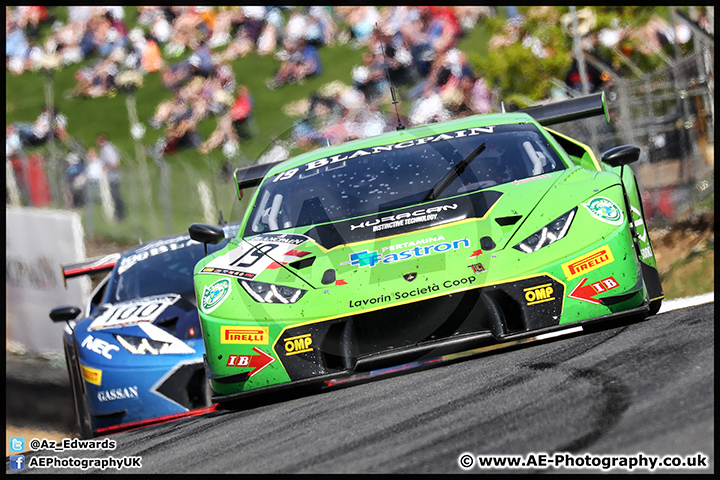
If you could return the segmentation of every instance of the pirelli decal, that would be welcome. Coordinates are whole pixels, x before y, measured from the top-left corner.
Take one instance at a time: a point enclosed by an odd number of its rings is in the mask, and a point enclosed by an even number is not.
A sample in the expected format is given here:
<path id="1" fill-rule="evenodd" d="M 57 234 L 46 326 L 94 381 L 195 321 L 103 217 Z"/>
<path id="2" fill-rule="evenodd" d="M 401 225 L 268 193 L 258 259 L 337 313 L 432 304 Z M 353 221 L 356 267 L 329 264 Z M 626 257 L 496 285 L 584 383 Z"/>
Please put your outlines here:
<path id="1" fill-rule="evenodd" d="M 269 345 L 269 328 L 260 326 L 253 327 L 241 326 L 221 326 L 221 336 L 220 340 L 221 344 L 265 345 Z"/>
<path id="2" fill-rule="evenodd" d="M 89 383 L 96 385 L 101 385 L 102 379 L 102 370 L 90 367 L 80 364 L 81 372 L 83 379 Z"/>
<path id="3" fill-rule="evenodd" d="M 578 277 L 612 262 L 615 260 L 608 244 L 582 256 L 562 264 L 562 268 L 568 280 Z"/>

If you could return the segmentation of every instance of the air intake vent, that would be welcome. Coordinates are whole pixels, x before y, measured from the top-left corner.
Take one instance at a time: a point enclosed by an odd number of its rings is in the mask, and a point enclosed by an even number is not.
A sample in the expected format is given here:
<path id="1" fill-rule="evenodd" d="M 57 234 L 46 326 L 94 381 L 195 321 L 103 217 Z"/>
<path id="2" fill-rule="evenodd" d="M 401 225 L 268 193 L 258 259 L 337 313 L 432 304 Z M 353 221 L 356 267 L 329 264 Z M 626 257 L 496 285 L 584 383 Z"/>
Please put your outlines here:
<path id="1" fill-rule="evenodd" d="M 513 216 L 501 217 L 496 218 L 496 222 L 501 226 L 507 226 L 516 224 L 522 217 L 523 216 L 518 215 L 517 216 Z"/>

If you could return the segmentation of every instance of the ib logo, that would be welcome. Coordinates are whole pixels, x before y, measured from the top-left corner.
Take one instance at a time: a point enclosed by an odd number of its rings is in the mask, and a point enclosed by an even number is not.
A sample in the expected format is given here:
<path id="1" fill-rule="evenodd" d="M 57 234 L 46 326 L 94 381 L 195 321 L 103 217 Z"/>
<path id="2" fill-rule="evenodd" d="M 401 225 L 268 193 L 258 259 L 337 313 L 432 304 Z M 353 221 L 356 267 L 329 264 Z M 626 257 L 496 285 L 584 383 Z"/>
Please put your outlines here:
<path id="1" fill-rule="evenodd" d="M 10 440 L 10 446 L 9 444 L 10 451 L 15 452 L 22 452 L 25 450 L 25 446 L 24 437 L 11 437 Z"/>
<path id="2" fill-rule="evenodd" d="M 10 469 L 13 470 L 23 470 L 25 466 L 25 459 L 24 455 L 10 455 Z"/>

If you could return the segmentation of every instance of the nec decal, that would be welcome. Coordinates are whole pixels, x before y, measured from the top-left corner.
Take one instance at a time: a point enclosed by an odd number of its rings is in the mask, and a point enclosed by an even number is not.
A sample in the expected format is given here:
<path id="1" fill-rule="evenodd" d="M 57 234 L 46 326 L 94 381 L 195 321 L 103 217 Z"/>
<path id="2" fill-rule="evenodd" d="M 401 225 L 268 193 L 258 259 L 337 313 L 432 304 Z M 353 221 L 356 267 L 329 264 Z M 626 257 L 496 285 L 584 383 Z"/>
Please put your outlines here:
<path id="1" fill-rule="evenodd" d="M 567 262 L 561 265 L 567 279 L 570 280 L 584 274 L 601 267 L 614 261 L 613 255 L 608 244 L 584 255 L 569 262 Z"/>
<path id="2" fill-rule="evenodd" d="M 241 327 L 221 326 L 221 344 L 235 344 L 256 345 L 261 344 L 266 346 L 269 342 L 269 327 Z"/>

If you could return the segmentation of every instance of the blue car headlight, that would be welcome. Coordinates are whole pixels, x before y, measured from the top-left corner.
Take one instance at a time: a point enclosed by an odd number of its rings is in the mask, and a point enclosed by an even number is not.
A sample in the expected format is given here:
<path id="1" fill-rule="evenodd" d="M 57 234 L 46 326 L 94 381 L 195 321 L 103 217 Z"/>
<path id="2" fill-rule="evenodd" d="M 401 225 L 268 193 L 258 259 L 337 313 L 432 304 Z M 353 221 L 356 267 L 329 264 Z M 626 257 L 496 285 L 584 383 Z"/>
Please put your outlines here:
<path id="1" fill-rule="evenodd" d="M 531 253 L 536 251 L 543 247 L 551 244 L 565 236 L 571 224 L 577 210 L 577 206 L 551 222 L 513 247 L 518 250 L 527 253 Z"/>
<path id="2" fill-rule="evenodd" d="M 250 296 L 256 301 L 260 303 L 283 303 L 288 304 L 297 302 L 307 291 L 290 287 L 277 285 L 266 283 L 253 281 L 239 280 L 240 283 Z"/>
<path id="3" fill-rule="evenodd" d="M 133 354 L 141 355 L 148 354 L 154 355 L 173 354 L 188 354 L 195 353 L 195 350 L 180 341 L 169 342 L 165 342 L 148 338 L 129 335 L 113 334 L 120 345 Z"/>

